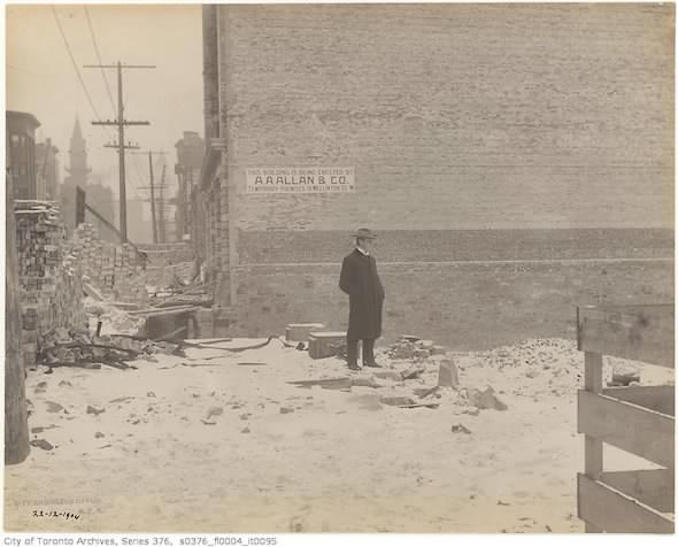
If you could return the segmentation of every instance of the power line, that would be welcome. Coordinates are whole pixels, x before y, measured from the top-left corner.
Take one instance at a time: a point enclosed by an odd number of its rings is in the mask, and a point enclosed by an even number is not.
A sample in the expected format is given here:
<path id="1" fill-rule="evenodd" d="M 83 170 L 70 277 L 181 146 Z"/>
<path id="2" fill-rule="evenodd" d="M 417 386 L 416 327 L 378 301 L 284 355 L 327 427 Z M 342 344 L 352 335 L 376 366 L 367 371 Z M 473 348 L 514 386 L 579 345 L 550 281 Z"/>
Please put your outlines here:
<path id="1" fill-rule="evenodd" d="M 84 68 L 101 68 L 116 69 L 118 86 L 117 101 L 118 106 L 116 120 L 97 121 L 91 122 L 95 125 L 110 126 L 117 126 L 118 130 L 118 136 L 117 143 L 109 145 L 105 145 L 105 147 L 117 148 L 119 164 L 119 188 L 120 210 L 120 236 L 123 243 L 127 241 L 127 221 L 126 198 L 126 183 L 125 150 L 139 148 L 137 145 L 125 144 L 124 131 L 126 126 L 150 125 L 149 121 L 129 121 L 124 118 L 122 71 L 130 69 L 151 69 L 156 67 L 153 65 L 125 65 L 119 61 L 115 64 L 111 65 L 84 65 Z"/>
<path id="2" fill-rule="evenodd" d="M 53 4 L 51 7 L 56 22 L 67 50 L 71 61 L 76 72 L 79 81 L 83 89 L 97 120 L 101 119 L 96 109 L 78 67 L 64 31 Z"/>
<path id="3" fill-rule="evenodd" d="M 54 18 L 59 30 L 64 43 L 80 84 L 85 94 L 91 108 L 97 120 L 101 119 L 95 106 L 80 72 L 64 30 L 59 19 L 54 4 L 51 7 Z"/>
<path id="4" fill-rule="evenodd" d="M 99 49 L 97 43 L 90 16 L 86 5 L 83 5 L 86 16 L 91 37 L 97 58 L 100 65 L 103 65 Z M 108 97 L 111 105 L 112 110 L 115 114 L 116 109 L 109 83 L 106 76 L 105 72 L 103 68 L 101 68 L 101 74 L 104 81 Z"/>

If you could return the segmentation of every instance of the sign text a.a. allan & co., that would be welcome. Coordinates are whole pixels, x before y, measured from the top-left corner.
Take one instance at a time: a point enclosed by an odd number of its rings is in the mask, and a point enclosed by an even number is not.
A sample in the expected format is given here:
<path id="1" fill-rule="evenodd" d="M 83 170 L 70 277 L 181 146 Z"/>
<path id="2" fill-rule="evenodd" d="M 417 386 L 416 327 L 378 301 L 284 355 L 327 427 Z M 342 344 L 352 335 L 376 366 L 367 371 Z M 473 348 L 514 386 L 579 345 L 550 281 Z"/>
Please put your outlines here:
<path id="1" fill-rule="evenodd" d="M 288 168 L 252 168 L 246 169 L 246 193 L 251 194 L 311 193 L 340 193 L 355 192 L 355 171 L 353 167 L 292 167 Z"/>

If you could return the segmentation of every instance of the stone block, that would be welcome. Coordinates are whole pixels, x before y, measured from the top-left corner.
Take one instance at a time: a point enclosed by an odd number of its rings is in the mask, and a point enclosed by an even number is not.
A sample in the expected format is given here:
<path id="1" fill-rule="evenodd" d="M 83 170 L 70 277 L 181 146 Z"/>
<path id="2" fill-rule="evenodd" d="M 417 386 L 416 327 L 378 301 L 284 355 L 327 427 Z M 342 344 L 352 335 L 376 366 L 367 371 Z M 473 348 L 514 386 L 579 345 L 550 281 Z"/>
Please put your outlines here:
<path id="1" fill-rule="evenodd" d="M 345 341 L 346 336 L 346 332 L 331 331 L 321 332 L 323 331 L 309 334 L 309 354 L 311 358 L 318 359 L 333 356 L 335 351 L 331 346 L 336 346 Z"/>
<path id="2" fill-rule="evenodd" d="M 286 340 L 292 342 L 305 342 L 309 340 L 309 335 L 313 332 L 322 331 L 326 326 L 322 323 L 295 323 L 291 324 L 288 324 L 286 328 Z"/>
<path id="3" fill-rule="evenodd" d="M 457 387 L 459 384 L 458 374 L 456 366 L 452 359 L 446 359 L 439 362 L 438 386 L 443 387 Z"/>

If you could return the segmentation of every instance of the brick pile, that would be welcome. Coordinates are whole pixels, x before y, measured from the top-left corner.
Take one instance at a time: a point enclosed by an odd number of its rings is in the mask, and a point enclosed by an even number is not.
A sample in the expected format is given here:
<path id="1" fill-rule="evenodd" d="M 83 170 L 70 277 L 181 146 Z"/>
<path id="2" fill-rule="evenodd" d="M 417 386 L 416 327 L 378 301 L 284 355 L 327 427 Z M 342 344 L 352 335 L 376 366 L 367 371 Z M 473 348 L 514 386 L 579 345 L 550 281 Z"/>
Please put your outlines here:
<path id="1" fill-rule="evenodd" d="M 101 240 L 95 227 L 86 223 L 78 226 L 70 245 L 70 252 L 79 263 L 84 276 L 107 297 L 117 301 L 135 302 L 141 304 L 146 304 L 148 300 L 148 294 L 146 290 L 145 265 L 143 259 L 131 244 L 116 245 Z"/>
<path id="2" fill-rule="evenodd" d="M 79 265 L 73 256 L 66 253 L 66 235 L 59 208 L 54 202 L 25 200 L 17 200 L 14 205 L 16 218 L 16 234 L 20 298 L 22 309 L 22 343 L 25 366 L 33 366 L 41 338 L 51 329 L 61 327 L 69 329 L 86 328 L 86 316 L 81 302 L 82 289 Z"/>

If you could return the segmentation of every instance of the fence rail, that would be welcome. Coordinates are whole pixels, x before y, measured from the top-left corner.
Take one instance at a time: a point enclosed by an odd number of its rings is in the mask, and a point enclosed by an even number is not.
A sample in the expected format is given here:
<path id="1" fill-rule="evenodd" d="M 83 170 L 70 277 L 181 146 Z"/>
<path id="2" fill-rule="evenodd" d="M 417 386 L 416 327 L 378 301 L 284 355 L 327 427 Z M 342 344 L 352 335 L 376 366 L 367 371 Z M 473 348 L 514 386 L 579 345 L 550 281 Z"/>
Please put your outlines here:
<path id="1" fill-rule="evenodd" d="M 674 367 L 674 308 L 672 304 L 663 305 L 582 307 L 577 309 L 578 348 L 585 353 L 585 388 L 578 393 L 578 432 L 585 434 L 585 472 L 578 474 L 578 515 L 586 524 L 586 532 L 645 533 L 674 533 L 674 465 L 675 409 L 673 386 L 635 386 L 603 389 L 602 356 L 608 355 L 666 367 Z M 603 443 L 609 444 L 650 461 L 662 467 L 658 469 L 603 472 Z"/>

